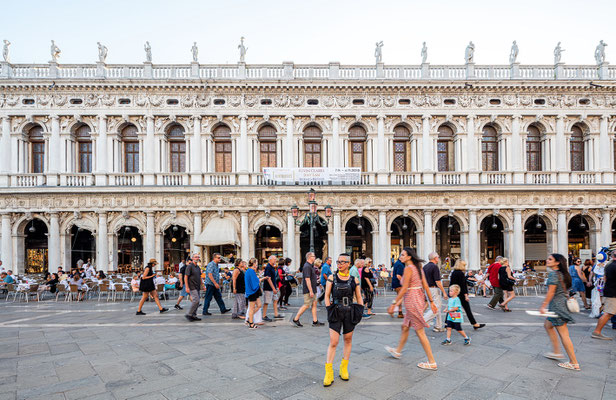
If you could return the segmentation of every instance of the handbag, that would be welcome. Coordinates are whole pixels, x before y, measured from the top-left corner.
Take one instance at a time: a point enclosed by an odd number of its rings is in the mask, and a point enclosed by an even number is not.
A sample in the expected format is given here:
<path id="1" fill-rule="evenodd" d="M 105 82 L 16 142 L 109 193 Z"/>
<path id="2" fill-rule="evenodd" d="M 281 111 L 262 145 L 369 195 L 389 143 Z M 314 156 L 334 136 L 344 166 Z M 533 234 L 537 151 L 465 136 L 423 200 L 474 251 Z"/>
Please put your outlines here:
<path id="1" fill-rule="evenodd" d="M 177 290 L 181 290 L 181 284 L 179 280 L 177 281 L 176 281 L 175 285 L 175 289 Z"/>
<path id="2" fill-rule="evenodd" d="M 567 289 L 564 284 L 563 277 L 562 279 L 562 274 L 559 274 L 559 278 L 564 291 L 567 297 L 566 305 L 568 310 L 573 313 L 578 313 L 580 312 L 580 308 L 579 304 L 575 298 L 571 297 L 570 296 Z"/>

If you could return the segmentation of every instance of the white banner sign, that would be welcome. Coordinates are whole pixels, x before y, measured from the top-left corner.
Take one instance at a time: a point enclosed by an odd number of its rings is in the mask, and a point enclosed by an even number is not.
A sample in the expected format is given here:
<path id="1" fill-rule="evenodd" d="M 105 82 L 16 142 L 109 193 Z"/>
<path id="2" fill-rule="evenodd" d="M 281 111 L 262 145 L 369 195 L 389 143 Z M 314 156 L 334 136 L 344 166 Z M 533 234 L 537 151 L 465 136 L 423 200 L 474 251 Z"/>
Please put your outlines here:
<path id="1" fill-rule="evenodd" d="M 297 184 L 301 185 L 318 184 L 331 184 L 342 185 L 359 184 L 361 179 L 361 168 L 264 168 L 264 177 L 267 184 Z"/>

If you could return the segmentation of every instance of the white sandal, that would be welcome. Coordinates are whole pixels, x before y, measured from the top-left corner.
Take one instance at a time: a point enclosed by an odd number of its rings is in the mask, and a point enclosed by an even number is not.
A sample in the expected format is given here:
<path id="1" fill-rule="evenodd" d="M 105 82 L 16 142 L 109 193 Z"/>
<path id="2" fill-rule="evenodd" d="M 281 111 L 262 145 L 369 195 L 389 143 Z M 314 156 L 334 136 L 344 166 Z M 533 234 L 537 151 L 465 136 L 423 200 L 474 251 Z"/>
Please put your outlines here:
<path id="1" fill-rule="evenodd" d="M 573 364 L 569 362 L 564 362 L 566 363 L 559 363 L 558 365 L 559 367 L 567 369 L 576 371 L 580 371 L 580 369 L 579 364 Z"/>
<path id="2" fill-rule="evenodd" d="M 387 346 L 385 346 L 385 350 L 394 358 L 399 359 L 401 358 L 401 353 L 397 352 L 394 348 Z"/>
<path id="3" fill-rule="evenodd" d="M 435 363 L 433 364 L 425 362 L 424 362 L 417 364 L 417 367 L 423 369 L 427 370 L 431 370 L 436 371 L 437 369 L 437 364 Z"/>

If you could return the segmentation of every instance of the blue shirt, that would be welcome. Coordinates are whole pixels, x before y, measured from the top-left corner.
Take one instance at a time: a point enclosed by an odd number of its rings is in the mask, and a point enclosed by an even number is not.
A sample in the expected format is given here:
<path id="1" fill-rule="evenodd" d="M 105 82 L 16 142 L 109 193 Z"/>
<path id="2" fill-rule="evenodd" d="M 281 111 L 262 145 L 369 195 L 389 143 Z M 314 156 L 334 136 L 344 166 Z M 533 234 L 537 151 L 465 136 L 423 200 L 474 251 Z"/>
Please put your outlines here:
<path id="1" fill-rule="evenodd" d="M 455 322 L 463 323 L 462 308 L 461 302 L 459 298 L 458 297 L 452 298 L 450 297 L 448 300 L 448 310 L 457 307 L 456 311 L 449 312 L 448 311 L 446 320 L 453 321 L 451 322 L 457 323 Z"/>
<path id="2" fill-rule="evenodd" d="M 358 282 L 360 280 L 360 276 L 358 268 L 354 265 L 350 268 L 349 275 L 350 273 L 350 276 L 357 278 Z"/>
<path id="3" fill-rule="evenodd" d="M 210 280 L 209 275 L 211 273 L 216 283 L 218 283 L 220 279 L 220 276 L 218 264 L 213 261 L 212 261 L 207 265 L 206 270 L 206 274 L 205 281 L 206 285 L 210 285 L 215 286 L 215 283 Z"/>
<path id="4" fill-rule="evenodd" d="M 322 286 L 325 286 L 326 284 L 327 277 L 328 277 L 332 274 L 330 265 L 326 263 L 323 263 L 321 269 L 321 275 L 320 282 Z"/>
<path id="5" fill-rule="evenodd" d="M 11 284 L 15 282 L 12 276 L 11 275 L 7 275 L 4 279 L 3 281 L 8 284 Z"/>
<path id="6" fill-rule="evenodd" d="M 247 298 L 251 295 L 255 293 L 259 290 L 259 279 L 257 276 L 255 271 L 251 268 L 247 268 L 244 276 L 245 282 L 245 297 Z"/>
<path id="7" fill-rule="evenodd" d="M 405 265 L 399 260 L 394 263 L 392 273 L 392 284 L 391 282 L 392 289 L 394 289 L 402 286 L 402 282 L 398 279 L 397 275 L 403 276 L 404 272 Z"/>

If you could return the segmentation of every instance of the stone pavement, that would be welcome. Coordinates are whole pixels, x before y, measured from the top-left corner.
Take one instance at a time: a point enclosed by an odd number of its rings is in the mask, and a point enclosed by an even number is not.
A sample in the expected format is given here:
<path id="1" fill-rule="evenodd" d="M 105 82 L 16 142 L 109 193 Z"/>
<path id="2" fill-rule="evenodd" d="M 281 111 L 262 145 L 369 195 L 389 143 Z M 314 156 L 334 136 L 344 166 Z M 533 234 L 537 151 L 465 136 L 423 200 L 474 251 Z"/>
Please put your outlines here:
<path id="1" fill-rule="evenodd" d="M 570 329 L 582 371 L 574 372 L 558 368 L 555 362 L 540 356 L 550 348 L 542 325 L 544 319 L 527 315 L 524 309 L 538 309 L 541 297 L 518 297 L 512 301 L 512 313 L 487 310 L 484 298 L 472 298 L 471 303 L 479 321 L 489 324 L 480 331 L 467 330 L 473 339 L 471 346 L 463 346 L 461 337 L 453 332 L 453 346 L 445 347 L 439 344 L 445 334 L 428 332 L 439 368 L 437 372 L 419 370 L 415 365 L 426 358 L 413 332 L 400 361 L 390 358 L 382 347 L 398 343 L 400 321 L 384 313 L 392 297 L 377 297 L 375 310 L 379 315 L 357 326 L 350 364 L 351 381 L 336 380 L 330 388 L 322 388 L 325 354 L 328 341 L 328 327 L 311 328 L 309 313 L 303 316 L 304 328 L 293 328 L 288 321 L 298 307 L 288 310 L 286 319 L 249 331 L 243 324 L 216 313 L 202 322 L 188 323 L 179 310 L 160 315 L 153 304 L 146 302 L 144 317 L 135 316 L 136 303 L 123 302 L 113 303 L 99 302 L 69 303 L 48 301 L 26 304 L 0 301 L 0 399 L 216 399 L 504 399 L 616 399 L 616 343 L 593 340 L 589 335 L 596 321 L 581 313 Z M 341 342 L 334 366 L 337 371 L 342 351 Z M 609 325 L 603 333 L 616 337 Z M 319 318 L 325 319 L 324 309 L 319 309 Z M 292 298 L 292 303 L 299 306 L 300 298 Z"/>

